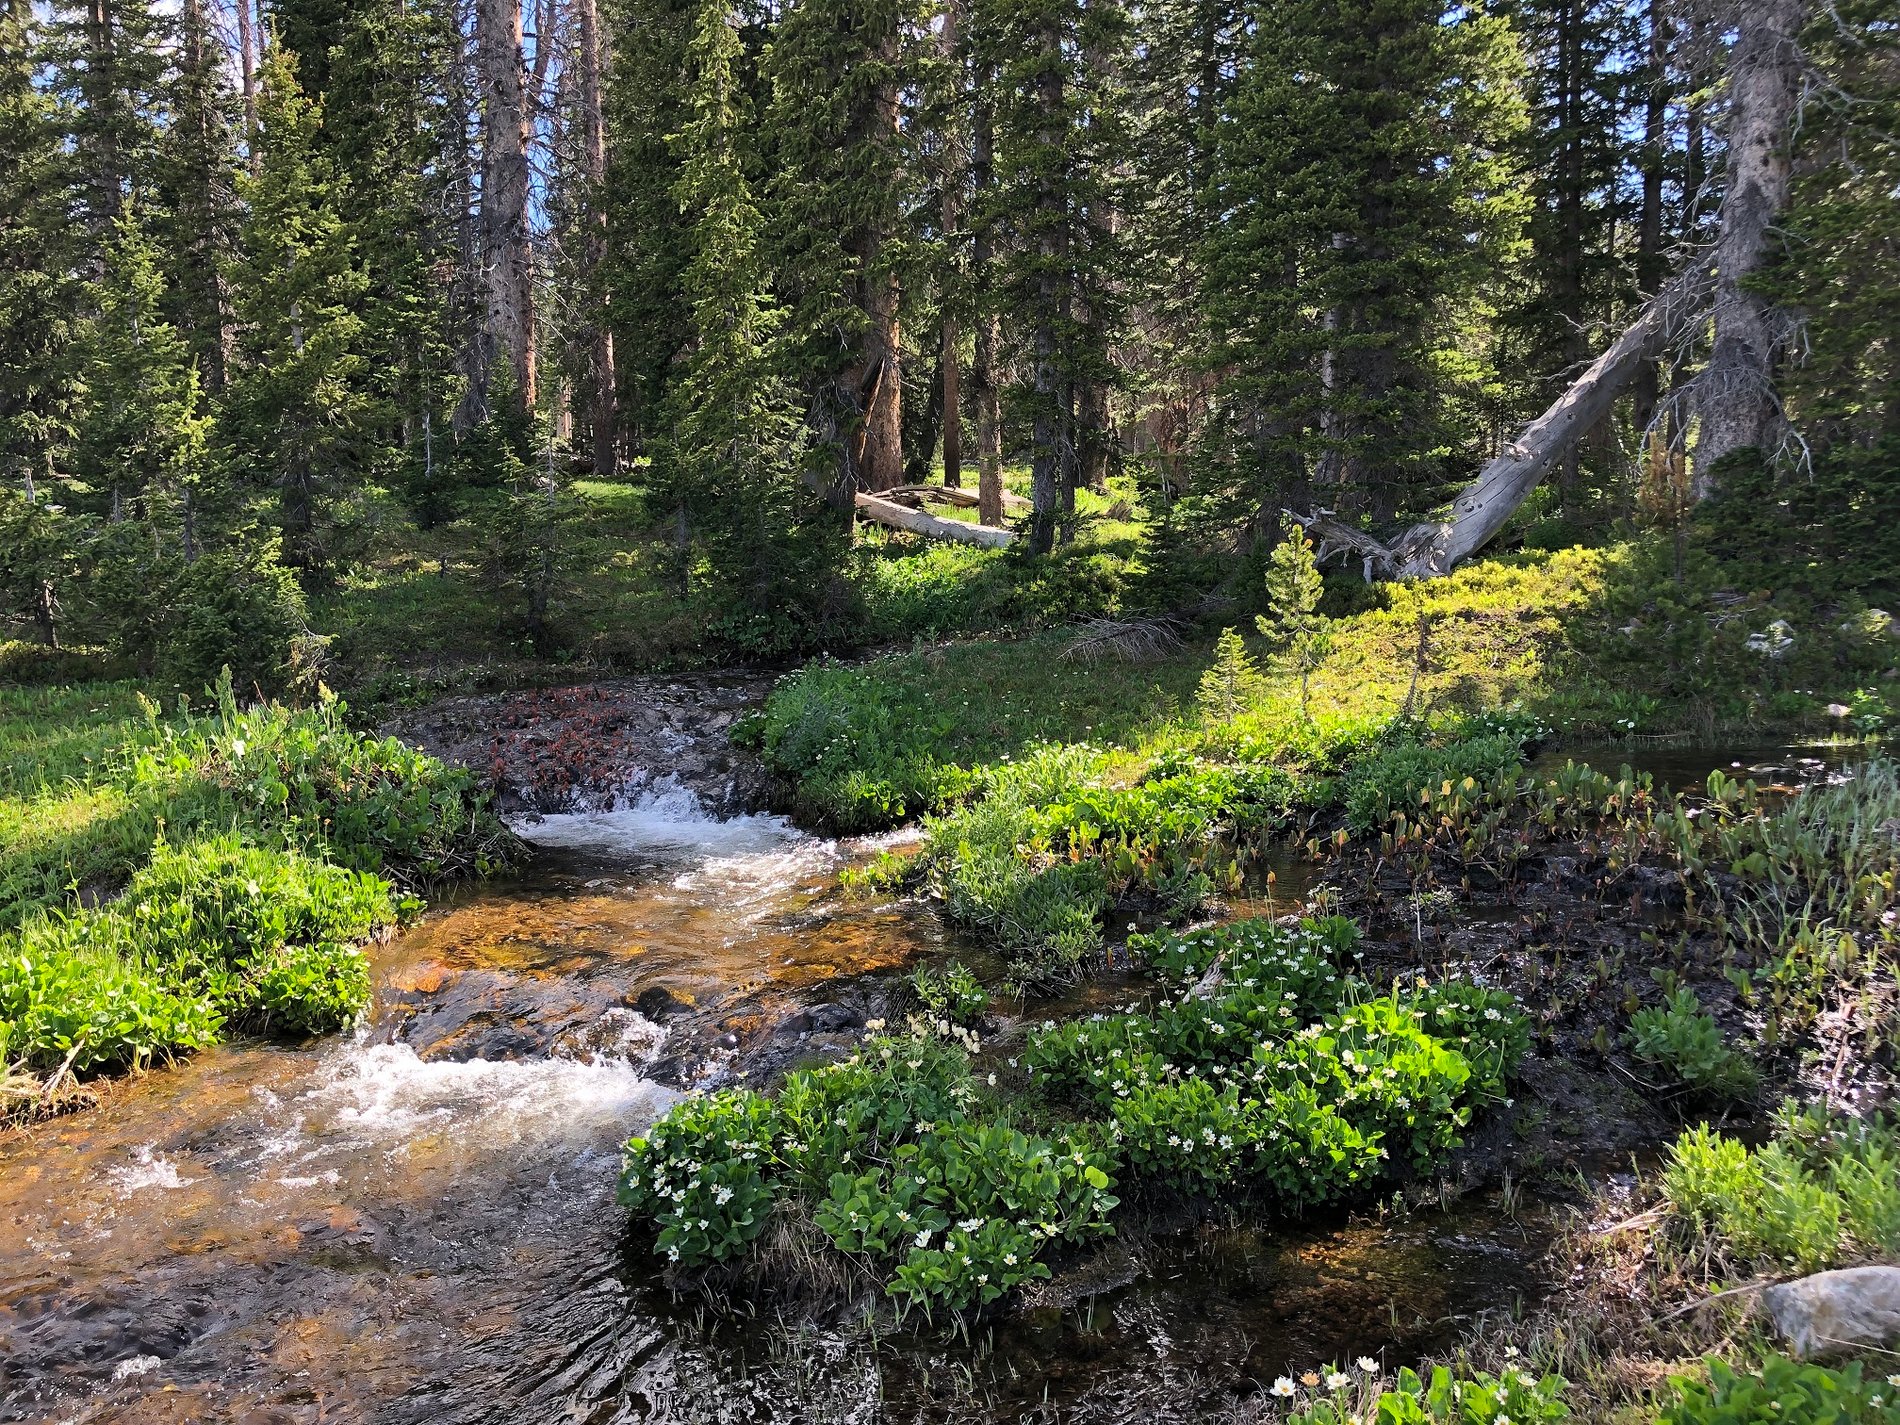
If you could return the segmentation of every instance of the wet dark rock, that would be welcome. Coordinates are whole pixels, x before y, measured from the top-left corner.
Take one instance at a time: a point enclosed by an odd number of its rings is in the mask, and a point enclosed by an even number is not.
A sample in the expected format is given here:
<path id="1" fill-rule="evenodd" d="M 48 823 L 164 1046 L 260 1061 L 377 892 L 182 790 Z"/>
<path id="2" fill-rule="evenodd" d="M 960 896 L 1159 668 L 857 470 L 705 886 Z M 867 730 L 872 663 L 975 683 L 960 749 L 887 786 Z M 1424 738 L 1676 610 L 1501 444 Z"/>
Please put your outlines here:
<path id="1" fill-rule="evenodd" d="M 740 713 L 762 701 L 772 684 L 769 675 L 724 673 L 681 678 L 630 677 L 555 689 L 459 696 L 397 715 L 380 729 L 479 773 L 494 787 L 498 806 L 507 813 L 548 813 L 609 807 L 658 783 L 692 791 L 714 816 L 763 810 L 771 797 L 772 779 L 756 758 L 731 744 L 728 733 Z"/>
<path id="2" fill-rule="evenodd" d="M 822 1003 L 810 1006 L 803 1012 L 809 1023 L 806 1027 L 813 1031 L 823 1033 L 863 1027 L 864 1015 L 846 1005 L 834 1003 Z"/>
<path id="3" fill-rule="evenodd" d="M 658 1023 L 689 1012 L 689 1007 L 669 990 L 661 986 L 654 986 L 642 992 L 634 1002 L 634 1008 L 648 1019 Z"/>

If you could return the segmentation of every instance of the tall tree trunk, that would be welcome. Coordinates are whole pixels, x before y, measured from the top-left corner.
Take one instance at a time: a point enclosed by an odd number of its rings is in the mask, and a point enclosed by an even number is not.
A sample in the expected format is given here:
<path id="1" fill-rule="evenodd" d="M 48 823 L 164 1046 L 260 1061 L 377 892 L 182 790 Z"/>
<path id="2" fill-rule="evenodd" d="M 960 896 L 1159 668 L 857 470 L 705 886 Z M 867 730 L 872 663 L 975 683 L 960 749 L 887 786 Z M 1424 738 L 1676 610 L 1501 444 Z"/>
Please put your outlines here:
<path id="1" fill-rule="evenodd" d="M 612 329 L 600 314 L 607 304 L 607 294 L 599 289 L 606 249 L 606 141 L 601 92 L 604 57 L 596 0 L 574 0 L 578 23 L 579 95 L 583 133 L 583 158 L 588 187 L 583 263 L 590 288 L 591 333 L 589 342 L 591 415 L 588 441 L 596 473 L 609 477 L 617 471 L 618 443 L 617 387 Z"/>
<path id="2" fill-rule="evenodd" d="M 481 198 L 484 306 L 487 351 L 507 360 L 513 370 L 517 400 L 527 409 L 535 405 L 535 340 L 532 281 L 533 259 L 528 211 L 530 116 L 526 93 L 520 0 L 478 0 L 476 22 L 477 63 L 484 100 L 484 155 Z"/>
<path id="3" fill-rule="evenodd" d="M 994 298 L 994 220 L 988 209 L 994 182 L 994 119 L 989 100 L 979 97 L 972 111 L 972 186 L 976 215 L 972 245 L 972 283 L 977 299 L 972 375 L 979 470 L 979 523 L 1000 527 L 1004 505 L 1001 472 L 1001 428 L 998 361 L 1000 333 Z M 989 75 L 982 75 L 976 85 L 979 95 L 986 90 Z"/>
<path id="4" fill-rule="evenodd" d="M 252 172 L 256 173 L 260 156 L 258 145 L 258 103 L 256 81 L 257 46 L 254 33 L 253 0 L 236 0 L 240 84 L 242 98 L 247 159 Z"/>
<path id="5" fill-rule="evenodd" d="M 857 303 L 866 320 L 859 364 L 846 375 L 860 418 L 846 446 L 846 475 L 858 491 L 881 491 L 903 483 L 901 377 L 898 278 L 888 265 L 888 233 L 884 230 L 885 216 L 881 213 L 870 215 L 853 245 L 857 277 Z M 899 95 L 894 80 L 882 81 L 871 99 L 867 142 L 876 146 L 897 142 Z M 877 55 L 888 73 L 896 67 L 898 38 L 894 32 L 882 42 Z"/>
<path id="6" fill-rule="evenodd" d="M 1559 14 L 1558 65 L 1560 146 L 1557 189 L 1557 307 L 1563 324 L 1562 365 L 1568 375 L 1588 356 L 1583 290 L 1585 178 L 1582 97 L 1585 81 L 1582 0 L 1564 0 Z M 1577 497 L 1580 440 L 1565 451 L 1558 488 L 1562 505 L 1569 507 Z"/>
<path id="7" fill-rule="evenodd" d="M 940 338 L 939 375 L 941 402 L 943 485 L 960 489 L 962 468 L 962 426 L 960 409 L 959 332 L 957 317 L 955 283 L 953 279 L 945 282 Z M 946 126 L 942 208 L 942 226 L 945 243 L 954 243 L 961 218 L 962 169 L 955 151 L 955 122 Z M 961 0 L 953 0 L 945 9 L 940 35 L 941 52 L 945 63 L 953 68 L 959 64 L 958 50 L 961 22 Z"/>
<path id="8" fill-rule="evenodd" d="M 1766 450 L 1777 442 L 1780 409 L 1773 385 L 1773 367 L 1781 337 L 1771 303 L 1743 284 L 1762 267 L 1770 229 L 1789 196 L 1791 130 L 1803 80 L 1797 38 L 1806 17 L 1807 0 L 1742 0 L 1731 61 L 1726 184 L 1715 251 L 1717 279 L 1713 303 L 1713 339 L 1708 364 L 1696 379 L 1700 429 L 1696 448 L 1694 483 L 1698 499 L 1713 490 L 1713 466 L 1725 456 L 1748 449 Z"/>
<path id="9" fill-rule="evenodd" d="M 1058 520 L 1064 512 L 1065 497 L 1072 507 L 1073 491 L 1070 414 L 1072 385 L 1067 376 L 1058 325 L 1067 314 L 1069 287 L 1062 274 L 1066 203 L 1046 165 L 1038 176 L 1040 270 L 1036 277 L 1036 314 L 1033 333 L 1033 386 L 1035 401 L 1032 436 L 1032 504 L 1028 543 L 1031 554 L 1047 554 L 1054 546 Z M 1061 32 L 1051 24 L 1039 35 L 1042 63 L 1036 86 L 1043 139 L 1051 156 L 1062 153 L 1064 92 Z"/>
<path id="10" fill-rule="evenodd" d="M 1666 152 L 1665 146 L 1668 98 L 1668 44 L 1660 0 L 1650 0 L 1647 10 L 1649 52 L 1646 85 L 1641 176 L 1642 180 L 1636 259 L 1636 279 L 1645 298 L 1655 292 L 1664 278 L 1662 242 Z M 1660 395 L 1660 364 L 1654 359 L 1647 361 L 1635 379 L 1633 416 L 1637 431 L 1646 431 L 1653 420 Z"/>

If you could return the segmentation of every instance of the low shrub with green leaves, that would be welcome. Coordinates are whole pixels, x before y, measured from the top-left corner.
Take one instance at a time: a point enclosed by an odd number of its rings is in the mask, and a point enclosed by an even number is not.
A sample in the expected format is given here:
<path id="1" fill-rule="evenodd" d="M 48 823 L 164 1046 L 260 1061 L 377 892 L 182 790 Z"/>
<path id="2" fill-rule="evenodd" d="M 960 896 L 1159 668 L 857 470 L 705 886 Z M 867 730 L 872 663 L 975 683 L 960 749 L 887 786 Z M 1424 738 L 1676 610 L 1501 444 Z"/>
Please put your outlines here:
<path id="1" fill-rule="evenodd" d="M 1520 766 L 1524 752 L 1522 737 L 1515 729 L 1458 738 L 1439 744 L 1408 740 L 1391 743 L 1355 764 L 1343 779 L 1341 793 L 1349 829 L 1361 834 L 1378 829 L 1395 810 L 1411 810 L 1419 804 L 1420 792 L 1469 779 L 1483 783 Z"/>
<path id="2" fill-rule="evenodd" d="M 1630 1019 L 1629 1044 L 1637 1058 L 1666 1070 L 1683 1087 L 1695 1093 L 1723 1101 L 1741 1100 L 1752 1094 L 1759 1080 L 1752 1061 L 1726 1044 L 1719 1027 L 1691 988 L 1681 987 L 1661 1005 L 1640 1008 Z"/>
<path id="3" fill-rule="evenodd" d="M 1720 1360 L 1708 1360 L 1706 1380 L 1685 1375 L 1672 1378 L 1670 1395 L 1655 1425 L 1900 1425 L 1900 1376 L 1866 1372 L 1859 1361 L 1837 1369 L 1771 1355 L 1757 1369 L 1739 1370 Z"/>
<path id="4" fill-rule="evenodd" d="M 944 1024 L 971 1028 L 979 1024 L 989 1009 L 990 996 L 972 971 L 954 959 L 935 971 L 925 965 L 918 967 L 909 978 L 910 989 L 926 1019 Z"/>
<path id="5" fill-rule="evenodd" d="M 394 922 L 414 902 L 397 903 L 382 879 L 294 853 L 250 847 L 231 835 L 160 849 L 119 900 L 94 910 L 43 915 L 0 937 L 0 1037 L 6 1060 L 34 1071 L 85 1073 L 133 1066 L 216 1043 L 226 1030 L 303 1034 L 331 1031 L 356 1019 L 370 1002 L 370 974 L 357 943 Z"/>
<path id="6" fill-rule="evenodd" d="M 1682 1227 L 1708 1245 L 1712 1261 L 1742 1273 L 1760 1268 L 1815 1272 L 1859 1258 L 1888 1256 L 1900 1250 L 1900 1131 L 1889 1119 L 1849 1120 L 1783 1110 L 1774 1139 L 1753 1149 L 1702 1124 L 1685 1132 L 1672 1147 L 1660 1180 L 1665 1200 Z"/>
<path id="7" fill-rule="evenodd" d="M 1456 1375 L 1446 1366 L 1434 1366 L 1424 1378 L 1408 1367 L 1391 1379 L 1368 1371 L 1369 1359 L 1356 1374 L 1332 1366 L 1303 1376 L 1300 1381 L 1281 1376 L 1270 1389 L 1269 1396 L 1287 1402 L 1286 1425 L 1545 1425 L 1573 1418 L 1562 1397 L 1567 1383 L 1555 1374 L 1534 1377 L 1523 1371 L 1507 1370 L 1495 1375 L 1480 1372 Z"/>
<path id="8" fill-rule="evenodd" d="M 1044 1027 L 1031 1035 L 1025 1058 L 1046 1089 L 1108 1110 L 1131 1168 L 1183 1188 L 1258 1183 L 1288 1207 L 1347 1197 L 1387 1173 L 1390 1159 L 1422 1170 L 1455 1145 L 1476 1108 L 1502 1097 L 1507 1077 L 1528 1045 L 1528 1029 L 1509 994 L 1469 985 L 1400 987 L 1382 995 L 1347 968 L 1358 940 L 1351 923 L 1331 917 L 1288 928 L 1258 919 L 1176 935 L 1137 937 L 1134 942 L 1164 983 L 1184 990 L 1148 1006 Z"/>
<path id="9" fill-rule="evenodd" d="M 1348 969 L 1359 939 L 1351 923 L 1335 918 L 1282 927 L 1263 920 L 1137 940 L 1163 989 L 1152 1005 L 1040 1028 L 1025 1049 L 1031 1089 L 1003 1108 L 969 1064 L 978 1037 L 955 1016 L 980 1017 L 984 997 L 968 971 L 918 975 L 932 1017 L 914 1017 L 906 1036 L 873 1035 L 849 1060 L 791 1074 L 773 1097 L 740 1088 L 686 1100 L 626 1147 L 618 1199 L 656 1228 L 656 1249 L 682 1267 L 741 1257 L 780 1210 L 808 1217 L 835 1247 L 884 1277 L 887 1291 L 907 1307 L 981 1308 L 1020 1283 L 1046 1275 L 1048 1248 L 1109 1232 L 1115 1176 L 1189 1192 L 1240 1191 L 1287 1210 L 1354 1197 L 1391 1176 L 1393 1161 L 1423 1169 L 1455 1145 L 1475 1109 L 1500 1096 L 1527 1038 L 1511 997 L 1473 985 L 1410 985 L 1382 995 Z"/>
<path id="10" fill-rule="evenodd" d="M 1102 943 L 1101 921 L 1119 902 L 1141 895 L 1187 913 L 1237 877 L 1234 838 L 1261 835 L 1285 823 L 1296 801 L 1291 776 L 1269 766 L 1215 763 L 1184 755 L 1158 758 L 1133 778 L 1113 755 L 1082 745 L 1039 749 L 990 778 L 988 794 L 974 804 L 928 822 L 920 862 L 953 917 L 984 929 L 1012 954 L 1029 978 L 1066 974 Z"/>
<path id="11" fill-rule="evenodd" d="M 993 1302 L 1014 1285 L 1049 1273 L 1043 1258 L 1050 1244 L 1106 1233 L 1114 1155 L 1088 1131 L 1046 1136 L 1022 1131 L 986 1104 L 963 1051 L 931 1037 L 874 1037 L 850 1060 L 792 1074 L 774 1098 L 740 1088 L 686 1100 L 626 1147 L 618 1200 L 657 1226 L 656 1250 L 688 1267 L 735 1258 L 761 1235 L 775 1209 L 805 1211 L 836 1247 L 883 1275 L 890 1295 L 906 1306 L 960 1310 Z"/>
<path id="12" fill-rule="evenodd" d="M 369 1002 L 371 977 L 359 945 L 417 904 L 391 885 L 416 886 L 500 863 L 517 844 L 491 812 L 475 778 L 397 742 L 352 732 L 334 699 L 303 709 L 238 706 L 227 677 L 210 714 L 182 707 L 169 716 L 134 686 L 108 685 L 0 694 L 0 958 L 0 1067 L 51 1092 L 72 1077 L 127 1068 L 213 1044 L 230 1031 L 301 1035 L 329 1031 L 353 1021 Z"/>

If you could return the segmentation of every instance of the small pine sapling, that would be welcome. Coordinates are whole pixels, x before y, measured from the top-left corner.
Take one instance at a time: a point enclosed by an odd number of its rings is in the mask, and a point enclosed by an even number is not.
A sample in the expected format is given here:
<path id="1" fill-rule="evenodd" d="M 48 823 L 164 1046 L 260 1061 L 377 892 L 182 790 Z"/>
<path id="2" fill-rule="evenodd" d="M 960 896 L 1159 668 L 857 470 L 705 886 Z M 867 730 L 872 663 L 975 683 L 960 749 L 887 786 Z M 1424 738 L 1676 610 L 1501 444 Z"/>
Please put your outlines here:
<path id="1" fill-rule="evenodd" d="M 1197 701 L 1205 721 L 1224 725 L 1229 723 L 1255 699 L 1263 688 L 1264 681 L 1237 630 L 1225 628 L 1217 642 L 1214 661 L 1202 676 L 1197 693 Z"/>
<path id="2" fill-rule="evenodd" d="M 1271 612 L 1257 618 L 1257 629 L 1291 652 L 1300 678 L 1300 705 L 1302 720 L 1310 720 L 1308 702 L 1310 674 L 1322 663 L 1331 646 L 1330 620 L 1317 612 L 1324 587 L 1313 544 L 1302 527 L 1289 516 L 1283 519 L 1281 540 L 1270 556 L 1266 582 Z"/>

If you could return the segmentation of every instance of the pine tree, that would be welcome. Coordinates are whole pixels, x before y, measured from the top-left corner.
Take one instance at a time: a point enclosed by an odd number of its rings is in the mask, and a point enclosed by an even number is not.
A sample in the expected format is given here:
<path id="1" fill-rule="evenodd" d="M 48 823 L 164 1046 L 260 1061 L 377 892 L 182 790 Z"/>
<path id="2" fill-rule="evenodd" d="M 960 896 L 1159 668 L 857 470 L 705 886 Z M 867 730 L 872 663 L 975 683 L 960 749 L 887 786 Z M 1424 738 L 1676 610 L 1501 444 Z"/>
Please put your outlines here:
<path id="1" fill-rule="evenodd" d="M 913 0 L 874 0 L 869 5 L 830 0 L 803 0 L 788 11 L 774 33 L 765 66 L 771 94 L 765 125 L 775 172 L 768 196 L 773 220 L 775 276 L 790 298 L 784 350 L 789 377 L 809 396 L 818 447 L 828 454 L 827 489 L 844 505 L 853 491 L 887 489 L 902 481 L 902 367 L 898 304 L 909 260 L 899 229 L 915 162 L 907 137 L 916 129 L 899 121 L 903 94 L 914 82 L 920 59 L 915 41 L 921 13 Z"/>
<path id="2" fill-rule="evenodd" d="M 814 591 L 823 592 L 837 535 L 800 473 L 804 442 L 802 412 L 774 360 L 772 339 L 781 315 L 767 295 L 762 252 L 763 219 L 745 175 L 741 146 L 749 116 L 736 69 L 745 51 L 720 2 L 705 0 L 686 57 L 691 111 L 677 141 L 682 165 L 674 195 L 688 219 L 691 254 L 682 283 L 691 310 L 694 344 L 663 411 L 664 436 L 655 448 L 651 486 L 656 502 L 675 511 L 683 560 L 692 541 L 704 552 L 716 585 L 735 610 L 729 635 L 764 647 L 783 646 L 792 634 L 782 621 L 791 610 L 810 605 Z"/>
<path id="3" fill-rule="evenodd" d="M 686 56 L 699 13 L 692 0 L 607 0 L 603 17 L 616 61 L 606 77 L 603 98 L 609 141 L 605 190 L 606 252 L 599 279 L 610 295 L 608 314 L 624 401 L 618 413 L 626 445 L 638 451 L 658 433 L 660 409 L 678 374 L 676 362 L 692 342 L 691 313 L 681 282 L 691 251 L 690 221 L 674 195 L 682 165 L 673 139 L 690 119 Z"/>
<path id="4" fill-rule="evenodd" d="M 1288 516 L 1281 524 L 1281 539 L 1270 554 L 1265 585 L 1271 612 L 1257 617 L 1258 630 L 1289 650 L 1300 677 L 1300 703 L 1302 719 L 1308 718 L 1309 677 L 1318 667 L 1330 649 L 1329 621 L 1318 612 L 1324 586 L 1314 547 L 1305 530 Z"/>
<path id="5" fill-rule="evenodd" d="M 102 256 L 104 272 L 93 290 L 97 308 L 81 327 L 70 356 L 75 403 L 70 470 L 88 492 L 96 510 L 117 516 L 129 509 L 154 527 L 166 524 L 169 538 L 187 552 L 196 539 L 193 506 L 206 473 L 212 421 L 204 408 L 197 366 L 187 342 L 163 316 L 167 284 L 159 248 L 136 205 L 123 209 Z"/>
<path id="6" fill-rule="evenodd" d="M 46 483 L 68 403 L 63 355 L 81 290 L 71 269 L 56 99 L 37 82 L 41 49 L 28 0 L 4 0 L 0 5 L 0 483 L 31 495 L 36 481 Z"/>
<path id="7" fill-rule="evenodd" d="M 1223 630 L 1216 644 L 1214 661 L 1203 674 L 1197 689 L 1197 703 L 1204 721 L 1221 725 L 1228 724 L 1255 701 L 1264 687 L 1264 681 L 1237 630 L 1230 627 Z"/>
<path id="8" fill-rule="evenodd" d="M 1468 405 L 1491 376 L 1482 333 L 1517 251 L 1525 210 L 1515 158 L 1525 125 L 1518 46 L 1507 24 L 1478 10 L 1446 12 L 1421 0 L 1279 0 L 1263 15 L 1217 144 L 1213 205 L 1225 218 L 1210 234 L 1202 299 L 1210 334 L 1209 364 L 1222 375 L 1218 417 L 1209 433 L 1207 470 L 1227 491 L 1223 520 L 1251 520 L 1316 486 L 1315 499 L 1382 519 L 1433 503 L 1451 462 L 1472 460 L 1480 433 Z"/>
<path id="9" fill-rule="evenodd" d="M 49 52 L 54 89 L 61 95 L 69 125 L 72 202 L 97 250 L 105 244 L 128 193 L 151 190 L 164 108 L 164 59 L 161 47 L 162 24 L 148 0 L 62 0 L 50 7 Z"/>
<path id="10" fill-rule="evenodd" d="M 167 259 L 166 317 L 188 345 L 207 390 L 221 391 L 227 377 L 235 322 L 226 280 L 241 217 L 236 200 L 239 125 L 238 101 L 227 76 L 227 54 L 216 32 L 206 0 L 183 0 L 175 22 L 175 61 L 163 88 L 170 119 L 159 141 L 155 164 L 162 204 L 146 214 Z"/>
<path id="11" fill-rule="evenodd" d="M 261 66 L 258 172 L 240 185 L 248 209 L 234 287 L 242 325 L 243 372 L 230 389 L 228 435 L 234 465 L 276 485 L 285 559 L 310 584 L 330 577 L 335 505 L 366 465 L 365 437 L 373 412 L 362 349 L 363 323 L 358 311 L 368 285 L 338 210 L 341 182 L 321 138 L 321 108 L 299 88 L 293 55 L 273 45 Z"/>
<path id="12" fill-rule="evenodd" d="M 1123 273 L 1114 217 L 1119 205 L 1117 179 L 1127 158 L 1127 133 L 1118 80 L 1127 70 L 1127 16 L 1118 4 L 1044 0 L 1018 5 L 979 0 L 972 13 L 978 53 L 992 73 L 996 135 L 991 212 L 982 219 L 997 224 L 1003 243 L 996 295 L 1019 329 L 1027 376 L 1017 394 L 1031 425 L 1032 508 L 1027 543 L 1032 553 L 1048 552 L 1073 509 L 1082 447 L 1104 433 L 1086 429 L 1078 404 L 1086 386 L 1116 379 L 1108 350 L 1120 322 Z"/>
<path id="13" fill-rule="evenodd" d="M 456 261 L 448 177 L 459 136 L 449 131 L 448 75 L 455 54 L 453 7 L 410 0 L 372 0 L 349 11 L 327 57 L 328 85 L 322 97 L 322 134 L 341 177 L 335 203 L 365 274 L 362 348 L 382 416 L 398 423 L 387 438 L 413 448 L 422 441 L 425 418 L 433 425 L 453 406 L 457 392 L 451 375 L 456 347 L 445 275 Z"/>

